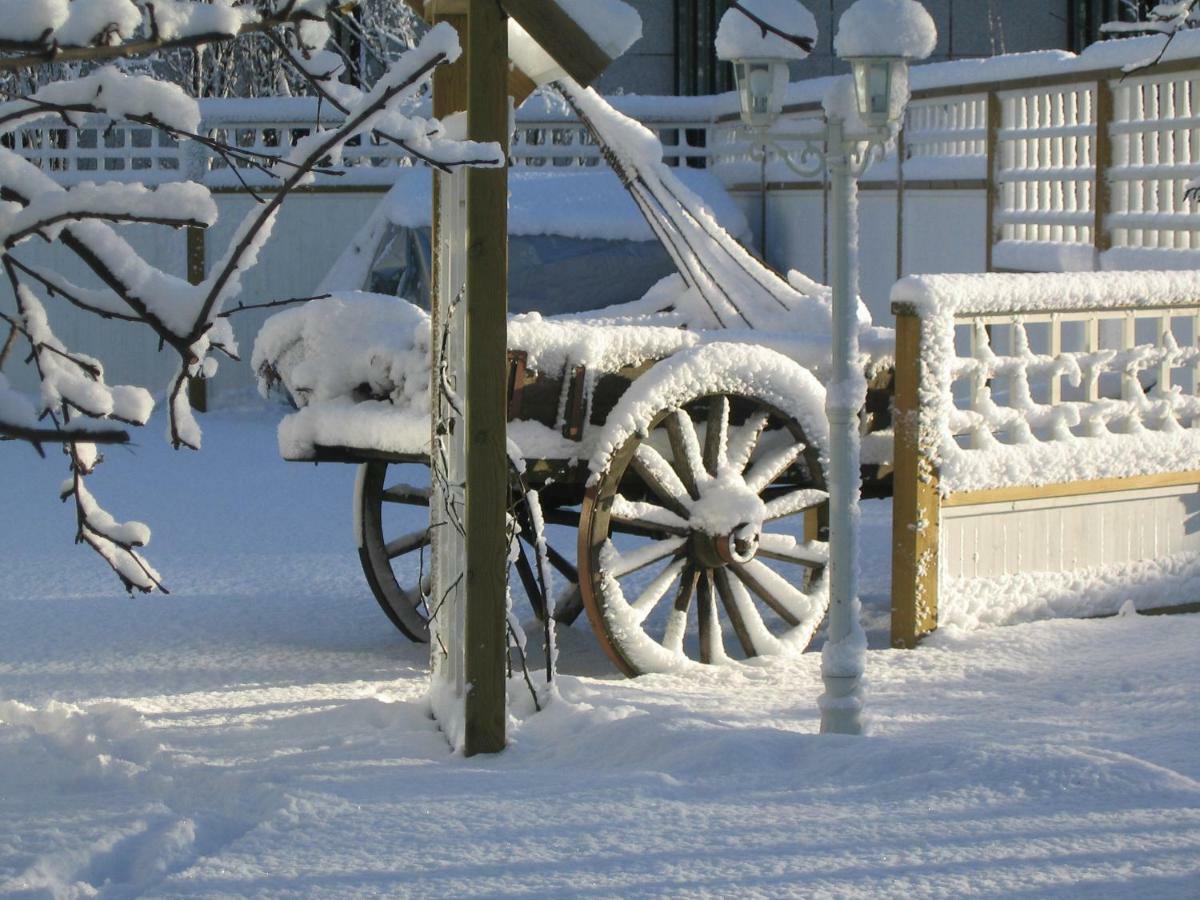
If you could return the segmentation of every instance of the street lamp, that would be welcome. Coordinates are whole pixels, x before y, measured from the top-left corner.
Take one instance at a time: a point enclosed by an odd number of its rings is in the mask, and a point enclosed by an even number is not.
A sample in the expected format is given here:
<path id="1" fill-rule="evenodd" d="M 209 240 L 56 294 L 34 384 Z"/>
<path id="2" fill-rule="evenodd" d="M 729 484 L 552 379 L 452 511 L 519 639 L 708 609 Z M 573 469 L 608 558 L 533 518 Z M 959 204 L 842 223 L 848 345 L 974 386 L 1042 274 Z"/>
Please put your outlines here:
<path id="1" fill-rule="evenodd" d="M 827 639 L 822 659 L 821 732 L 859 735 L 863 729 L 861 683 L 865 659 L 865 638 L 859 622 L 857 579 L 858 537 L 854 512 L 859 495 L 860 467 L 858 412 L 865 400 L 865 382 L 858 353 L 857 181 L 875 148 L 881 152 L 900 124 L 908 97 L 908 60 L 929 56 L 937 35 L 927 11 L 914 0 L 857 0 L 840 19 L 835 49 L 852 67 L 853 98 L 847 97 L 845 78 L 835 83 L 824 99 L 825 118 L 818 128 L 801 133 L 782 133 L 772 129 L 782 110 L 786 78 L 781 84 L 777 73 L 787 73 L 787 61 L 763 55 L 732 57 L 740 99 L 742 120 L 750 129 L 754 154 L 764 160 L 768 149 L 804 178 L 826 171 L 830 179 L 830 278 L 833 297 L 832 371 L 827 390 L 826 411 L 830 426 L 829 506 L 830 542 L 830 601 Z M 782 146 L 781 141 L 800 143 L 800 163 L 791 158 L 796 151 Z M 741 3 L 725 15 L 747 14 Z"/>

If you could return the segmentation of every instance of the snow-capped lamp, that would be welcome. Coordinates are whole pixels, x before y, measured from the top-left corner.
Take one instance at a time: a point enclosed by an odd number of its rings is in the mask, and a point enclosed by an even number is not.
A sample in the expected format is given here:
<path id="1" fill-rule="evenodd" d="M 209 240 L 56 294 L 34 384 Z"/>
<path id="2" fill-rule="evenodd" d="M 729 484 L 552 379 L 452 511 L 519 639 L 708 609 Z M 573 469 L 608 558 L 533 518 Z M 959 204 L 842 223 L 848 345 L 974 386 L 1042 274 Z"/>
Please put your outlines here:
<path id="1" fill-rule="evenodd" d="M 836 56 L 850 63 L 853 74 L 857 108 L 863 123 L 877 130 L 899 122 L 908 98 L 908 65 L 910 61 L 927 58 L 933 50 L 937 34 L 933 19 L 917 0 L 857 0 L 841 17 L 834 45 Z"/>
<path id="2" fill-rule="evenodd" d="M 796 0 L 733 0 L 720 22 L 715 42 L 718 59 L 732 63 L 739 97 L 741 120 L 752 129 L 768 128 L 781 114 L 789 78 L 789 62 L 806 58 L 813 48 L 817 34 L 816 21 L 810 12 Z"/>

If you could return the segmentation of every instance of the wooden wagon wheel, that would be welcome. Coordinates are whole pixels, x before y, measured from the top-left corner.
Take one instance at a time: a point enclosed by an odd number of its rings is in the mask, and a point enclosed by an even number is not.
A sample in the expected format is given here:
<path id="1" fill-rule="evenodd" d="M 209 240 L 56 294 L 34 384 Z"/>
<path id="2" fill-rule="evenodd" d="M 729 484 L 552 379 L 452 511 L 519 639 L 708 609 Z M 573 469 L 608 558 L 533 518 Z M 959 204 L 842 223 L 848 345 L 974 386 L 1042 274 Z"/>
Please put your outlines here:
<path id="1" fill-rule="evenodd" d="M 827 500 L 821 463 L 829 430 L 823 412 L 824 390 L 805 369 L 771 351 L 734 345 L 711 345 L 670 358 L 633 384 L 610 417 L 611 441 L 590 463 L 594 474 L 582 506 L 579 539 L 580 584 L 589 618 L 606 652 L 627 676 L 672 669 L 695 659 L 705 663 L 804 650 L 829 604 L 823 576 L 827 544 L 814 538 L 815 514 Z"/>
<path id="2" fill-rule="evenodd" d="M 430 541 L 428 522 L 429 487 L 400 481 L 398 474 L 402 467 L 381 461 L 372 461 L 359 465 L 354 496 L 355 532 L 362 568 L 374 596 L 393 624 L 411 640 L 421 642 L 429 641 L 428 614 L 419 582 L 429 574 L 428 546 Z M 420 519 L 422 525 L 407 531 L 397 530 L 389 511 L 394 504 L 424 506 L 426 511 Z M 418 469 L 417 463 L 403 468 Z"/>
<path id="3" fill-rule="evenodd" d="M 374 461 L 360 464 L 354 495 L 355 531 L 361 565 L 374 597 L 393 624 L 409 639 L 420 642 L 429 641 L 428 612 L 425 597 L 428 593 L 430 572 L 428 515 L 429 495 L 427 466 L 421 463 L 393 463 Z M 528 512 L 518 495 L 515 510 L 520 527 L 518 544 L 514 567 L 536 616 L 543 620 L 546 614 L 546 599 L 543 595 L 544 581 L 536 571 L 535 534 Z M 571 586 L 580 578 L 574 567 L 554 547 L 547 544 L 548 563 Z M 419 526 L 402 527 L 390 511 L 399 505 L 424 507 Z M 413 484 L 405 480 L 406 476 L 423 484 Z"/>

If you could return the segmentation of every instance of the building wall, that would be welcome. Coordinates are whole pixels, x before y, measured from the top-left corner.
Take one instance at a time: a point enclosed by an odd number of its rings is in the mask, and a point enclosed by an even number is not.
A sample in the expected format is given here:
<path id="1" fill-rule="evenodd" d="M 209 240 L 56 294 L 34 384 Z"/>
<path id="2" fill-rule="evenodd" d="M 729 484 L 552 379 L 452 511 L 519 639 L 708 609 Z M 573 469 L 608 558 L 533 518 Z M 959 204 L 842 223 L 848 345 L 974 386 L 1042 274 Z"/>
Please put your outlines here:
<path id="1" fill-rule="evenodd" d="M 921 0 L 937 23 L 940 37 L 931 61 L 939 61 L 1045 49 L 1069 49 L 1078 41 L 1075 32 L 1086 17 L 1080 10 L 1105 0 Z M 689 31 L 688 19 L 705 19 L 704 5 L 709 5 L 709 16 L 718 18 L 728 0 L 625 0 L 637 9 L 643 20 L 643 38 L 600 79 L 599 88 L 604 93 L 670 94 L 694 92 L 677 76 L 677 43 L 688 34 L 707 33 L 703 23 Z M 819 32 L 816 49 L 810 58 L 793 66 L 793 79 L 827 75 L 847 70 L 832 54 L 832 37 L 837 21 L 854 0 L 804 0 L 817 21 Z M 678 51 L 690 54 L 710 47 Z M 1102 11 L 1092 18 L 1104 18 Z"/>

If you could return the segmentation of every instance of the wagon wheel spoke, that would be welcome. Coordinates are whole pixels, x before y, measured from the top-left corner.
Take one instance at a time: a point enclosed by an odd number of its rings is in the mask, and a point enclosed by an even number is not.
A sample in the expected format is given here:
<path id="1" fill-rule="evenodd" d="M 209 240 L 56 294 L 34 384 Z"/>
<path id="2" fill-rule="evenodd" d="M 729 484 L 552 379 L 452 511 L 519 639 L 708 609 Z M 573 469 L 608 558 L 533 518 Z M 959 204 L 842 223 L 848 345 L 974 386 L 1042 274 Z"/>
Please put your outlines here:
<path id="1" fill-rule="evenodd" d="M 729 399 L 724 395 L 720 395 L 710 400 L 707 420 L 703 453 L 704 466 L 710 476 L 716 476 L 718 470 L 727 464 L 727 453 L 729 418 Z"/>
<path id="2" fill-rule="evenodd" d="M 537 576 L 526 552 L 523 542 L 517 540 L 517 557 L 514 563 L 523 587 L 539 620 L 545 621 L 547 600 Z"/>
<path id="3" fill-rule="evenodd" d="M 569 583 L 578 584 L 579 580 L 579 575 L 576 567 L 551 545 L 548 542 L 545 547 L 548 561 Z"/>
<path id="4" fill-rule="evenodd" d="M 748 488 L 755 493 L 759 493 L 791 466 L 801 454 L 804 448 L 797 444 L 789 444 L 766 453 L 751 468 L 746 474 L 746 483 Z"/>
<path id="5" fill-rule="evenodd" d="M 667 535 L 682 536 L 689 534 L 689 529 L 685 526 L 668 525 L 657 523 L 648 524 L 638 519 L 614 515 L 611 519 L 613 532 L 650 537 L 662 537 Z"/>
<path id="6" fill-rule="evenodd" d="M 797 564 L 810 569 L 820 569 L 828 564 L 828 550 L 823 546 L 806 545 L 797 541 L 791 535 L 775 534 L 763 534 L 760 539 L 757 555 L 779 561 Z"/>
<path id="7" fill-rule="evenodd" d="M 704 469 L 698 438 L 691 417 L 683 410 L 677 410 L 666 417 L 666 426 L 672 451 L 675 469 L 688 495 L 694 500 L 699 498 L 699 473 Z"/>
<path id="8" fill-rule="evenodd" d="M 770 418 L 768 413 L 761 412 L 749 418 L 735 433 L 730 434 L 727 451 L 729 465 L 737 472 L 743 472 L 749 463 Z"/>
<path id="9" fill-rule="evenodd" d="M 686 564 L 681 576 L 680 585 L 673 602 L 667 621 L 662 642 L 664 648 L 676 653 L 682 652 L 684 635 L 685 635 L 689 609 L 696 589 L 699 571 L 691 565 Z"/>
<path id="10" fill-rule="evenodd" d="M 672 537 L 665 539 L 651 542 L 626 553 L 614 552 L 611 562 L 611 574 L 617 579 L 647 567 L 660 560 L 676 553 L 686 543 L 686 539 L 681 537 Z"/>
<path id="11" fill-rule="evenodd" d="M 382 501 L 388 503 L 397 503 L 409 505 L 417 505 L 428 506 L 430 498 L 430 491 L 429 487 L 423 487 L 401 482 L 385 489 L 381 496 Z"/>
<path id="12" fill-rule="evenodd" d="M 800 624 L 801 618 L 790 604 L 781 599 L 788 589 L 795 590 L 773 571 L 761 563 L 753 561 L 745 565 L 734 565 L 730 567 L 735 576 L 781 618 L 790 625 L 794 626 Z"/>
<path id="13" fill-rule="evenodd" d="M 722 661 L 725 657 L 722 632 L 717 612 L 711 570 L 705 570 L 700 577 L 697 592 L 697 606 L 699 633 L 699 651 L 700 661 L 705 664 L 711 664 Z"/>
<path id="14" fill-rule="evenodd" d="M 716 588 L 728 617 L 746 657 L 756 656 L 756 650 L 749 631 L 742 609 L 734 596 L 727 572 L 722 569 L 716 569 L 711 571 Z"/>
<path id="15" fill-rule="evenodd" d="M 663 534 L 682 535 L 686 536 L 690 531 L 687 520 L 664 506 L 644 501 L 631 501 L 619 494 L 613 500 L 611 515 L 614 530 L 649 536 L 659 536 Z"/>
<path id="16" fill-rule="evenodd" d="M 686 506 L 678 498 L 688 493 L 669 463 L 653 448 L 643 443 L 638 448 L 631 462 L 631 466 L 646 486 L 657 498 L 662 505 L 685 520 L 690 516 Z"/>
<path id="17" fill-rule="evenodd" d="M 636 620 L 640 624 L 653 609 L 666 593 L 672 584 L 680 575 L 689 563 L 685 557 L 674 558 L 670 563 L 659 575 L 654 578 L 634 601 L 630 606 L 636 614 Z"/>
<path id="18" fill-rule="evenodd" d="M 800 489 L 771 499 L 766 504 L 765 521 L 772 521 L 817 507 L 828 500 L 827 492 L 814 489 Z"/>
<path id="19" fill-rule="evenodd" d="M 385 546 L 385 553 L 388 559 L 391 560 L 428 545 L 431 540 L 430 530 L 427 528 L 411 532 L 389 542 Z"/>

